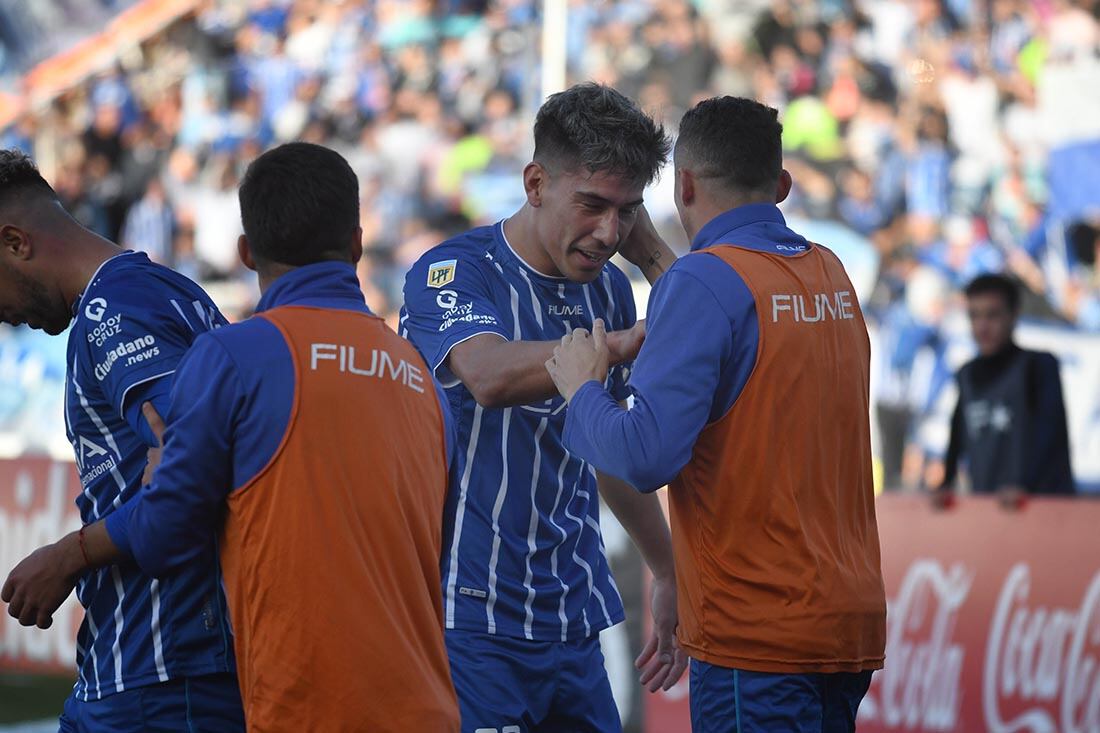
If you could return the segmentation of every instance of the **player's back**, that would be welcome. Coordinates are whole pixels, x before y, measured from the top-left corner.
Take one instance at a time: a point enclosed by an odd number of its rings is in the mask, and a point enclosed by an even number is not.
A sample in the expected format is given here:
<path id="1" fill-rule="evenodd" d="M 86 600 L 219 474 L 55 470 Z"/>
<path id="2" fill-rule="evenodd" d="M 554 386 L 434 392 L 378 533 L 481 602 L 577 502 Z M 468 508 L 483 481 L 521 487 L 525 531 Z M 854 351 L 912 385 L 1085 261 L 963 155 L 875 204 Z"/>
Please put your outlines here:
<path id="1" fill-rule="evenodd" d="M 692 532 L 673 532 L 681 601 L 681 639 L 692 657 L 717 665 L 770 673 L 855 672 L 881 667 L 885 632 L 885 606 L 871 476 L 868 390 L 869 348 L 867 332 L 853 289 L 837 257 L 818 245 L 791 257 L 730 245 L 703 251 L 719 258 L 745 282 L 752 294 L 759 328 L 759 345 L 752 373 L 732 408 L 700 433 L 691 461 L 669 489 L 674 523 Z"/>
<path id="2" fill-rule="evenodd" d="M 140 406 L 133 398 L 158 381 L 165 391 L 178 362 L 198 335 L 226 323 L 208 296 L 194 282 L 138 253 L 125 253 L 107 260 L 93 276 L 78 303 L 68 340 L 65 415 L 67 432 L 74 449 L 83 492 L 76 500 L 84 524 L 109 516 L 139 491 L 149 442 L 139 434 Z M 210 548 L 192 566 L 159 580 L 150 578 L 132 564 L 109 567 L 84 576 L 77 584 L 77 595 L 87 614 L 78 636 L 78 678 L 75 693 L 78 700 L 89 701 L 129 689 L 183 677 L 233 671 L 234 663 L 212 535 Z"/>
<path id="3" fill-rule="evenodd" d="M 414 348 L 370 313 L 319 307 L 287 306 L 269 309 L 242 328 L 274 327 L 292 357 L 294 394 L 282 442 L 264 469 L 230 494 L 221 555 L 238 656 L 242 696 L 249 728 L 257 730 L 457 731 L 458 716 L 443 640 L 439 558 L 447 477 L 446 427 L 433 379 Z M 237 337 L 243 329 L 231 326 L 216 337 L 241 364 L 254 357 Z"/>

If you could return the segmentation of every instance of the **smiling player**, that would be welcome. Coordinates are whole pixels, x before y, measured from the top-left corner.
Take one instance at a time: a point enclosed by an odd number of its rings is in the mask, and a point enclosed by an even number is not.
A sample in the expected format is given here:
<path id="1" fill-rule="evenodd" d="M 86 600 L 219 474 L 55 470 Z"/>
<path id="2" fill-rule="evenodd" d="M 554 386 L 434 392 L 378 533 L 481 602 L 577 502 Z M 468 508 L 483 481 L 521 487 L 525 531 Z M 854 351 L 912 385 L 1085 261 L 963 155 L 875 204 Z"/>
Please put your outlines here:
<path id="1" fill-rule="evenodd" d="M 445 518 L 443 573 L 447 645 L 462 714 L 462 730 L 609 732 L 621 729 L 599 647 L 598 632 L 623 620 L 623 608 L 604 553 L 599 525 L 597 488 L 638 545 L 656 577 L 653 605 L 656 632 L 639 661 L 642 681 L 652 689 L 676 683 L 686 660 L 674 645 L 675 595 L 668 528 L 655 496 L 640 496 L 623 483 L 600 476 L 563 447 L 564 407 L 543 365 L 561 336 L 602 317 L 616 331 L 609 336 L 615 355 L 609 380 L 613 394 L 626 398 L 626 371 L 643 338 L 642 324 L 637 325 L 629 280 L 608 261 L 628 237 L 642 204 L 642 193 L 667 156 L 669 145 L 661 129 L 625 97 L 609 88 L 588 83 L 550 97 L 536 117 L 534 160 L 523 170 L 526 206 L 504 222 L 470 231 L 429 251 L 407 275 L 402 326 L 447 390 L 459 437 Z M 660 274 L 657 262 L 645 262 L 649 276 Z"/>

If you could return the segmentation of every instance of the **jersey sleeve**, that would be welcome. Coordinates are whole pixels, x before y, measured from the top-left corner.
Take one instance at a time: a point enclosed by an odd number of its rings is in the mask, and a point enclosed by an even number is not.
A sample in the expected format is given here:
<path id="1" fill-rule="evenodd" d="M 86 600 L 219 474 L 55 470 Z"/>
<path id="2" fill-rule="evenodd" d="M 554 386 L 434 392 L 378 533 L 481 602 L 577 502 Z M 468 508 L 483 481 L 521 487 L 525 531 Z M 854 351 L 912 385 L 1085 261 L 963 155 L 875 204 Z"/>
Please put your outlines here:
<path id="1" fill-rule="evenodd" d="M 433 249 L 413 267 L 407 275 L 404 290 L 405 303 L 401 331 L 418 349 L 443 387 L 453 387 L 458 381 L 445 364 L 450 351 L 460 343 L 481 334 L 494 334 L 510 339 L 495 301 L 492 288 L 481 263 L 468 256 Z"/>
<path id="2" fill-rule="evenodd" d="M 630 385 L 635 404 L 628 410 L 622 410 L 594 380 L 579 388 L 568 406 L 563 440 L 568 450 L 603 472 L 621 478 L 642 491 L 652 491 L 671 481 L 689 461 L 698 436 L 715 412 L 716 402 L 728 409 L 742 389 L 754 364 L 758 341 L 752 297 L 741 279 L 726 278 L 723 298 L 695 274 L 695 269 L 704 270 L 715 263 L 693 254 L 681 259 L 658 280 L 650 296 L 646 335 Z M 728 395 L 722 387 L 722 375 L 739 375 Z"/>
<path id="3" fill-rule="evenodd" d="M 117 547 L 134 559 L 143 571 L 155 578 L 185 566 L 201 554 L 212 542 L 223 502 L 232 489 L 234 429 L 247 398 L 236 365 L 222 345 L 211 335 L 200 336 L 179 366 L 165 419 L 167 425 L 162 458 L 150 484 L 108 518 L 106 527 Z"/>
<path id="4" fill-rule="evenodd" d="M 135 387 L 174 373 L 180 359 L 189 347 L 194 337 L 194 333 L 166 296 L 150 295 L 147 289 L 115 287 L 110 290 L 109 296 L 91 298 L 85 305 L 82 315 L 85 320 L 83 336 L 89 367 L 105 398 L 124 419 L 126 397 Z"/>
<path id="5" fill-rule="evenodd" d="M 610 292 L 614 303 L 618 306 L 613 317 L 614 322 L 607 325 L 610 330 L 624 330 L 633 327 L 637 320 L 637 311 L 632 287 L 629 280 L 625 274 L 618 270 L 614 270 L 609 273 L 611 280 Z M 630 390 L 627 385 L 634 363 L 634 361 L 621 363 L 611 369 L 609 375 L 609 391 L 616 401 L 624 403 L 630 395 Z"/>

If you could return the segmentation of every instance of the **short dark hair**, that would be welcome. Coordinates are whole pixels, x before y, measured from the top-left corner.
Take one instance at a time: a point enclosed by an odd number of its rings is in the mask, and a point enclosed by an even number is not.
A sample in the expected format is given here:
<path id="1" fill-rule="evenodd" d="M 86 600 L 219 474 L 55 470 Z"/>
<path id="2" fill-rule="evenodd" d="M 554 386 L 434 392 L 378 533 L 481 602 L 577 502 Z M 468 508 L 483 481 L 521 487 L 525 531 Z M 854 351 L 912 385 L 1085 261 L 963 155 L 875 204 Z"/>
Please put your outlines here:
<path id="1" fill-rule="evenodd" d="M 30 192 L 35 192 L 49 196 L 56 199 L 57 195 L 51 186 L 41 175 L 33 160 L 25 153 L 17 149 L 0 149 L 0 204 L 6 203 L 12 197 Z"/>
<path id="2" fill-rule="evenodd" d="M 782 126 L 778 119 L 778 111 L 752 99 L 724 96 L 704 100 L 684 114 L 681 122 L 676 147 L 676 156 L 700 176 L 718 180 L 728 188 L 737 191 L 754 192 L 772 188 L 778 183 L 782 170 Z"/>
<path id="3" fill-rule="evenodd" d="M 992 294 L 1000 295 L 1009 307 L 1011 311 L 1015 312 L 1019 310 L 1021 296 L 1018 284 L 1013 278 L 1000 274 L 983 274 L 973 279 L 965 288 L 965 294 L 968 299 L 977 295 Z"/>
<path id="4" fill-rule="evenodd" d="M 243 227 L 254 255 L 265 261 L 296 266 L 340 258 L 345 254 L 348 243 L 359 225 L 359 191 L 357 178 L 346 160 L 333 150 L 312 143 L 292 142 L 272 149 L 259 156 L 249 166 L 240 185 L 239 197 Z"/>
<path id="5" fill-rule="evenodd" d="M 535 161 L 550 168 L 559 167 L 571 172 L 581 168 L 594 172 L 604 172 L 622 176 L 649 185 L 667 160 L 671 145 L 663 127 L 646 114 L 631 100 L 613 88 L 588 82 L 551 95 L 538 111 L 534 125 Z"/>

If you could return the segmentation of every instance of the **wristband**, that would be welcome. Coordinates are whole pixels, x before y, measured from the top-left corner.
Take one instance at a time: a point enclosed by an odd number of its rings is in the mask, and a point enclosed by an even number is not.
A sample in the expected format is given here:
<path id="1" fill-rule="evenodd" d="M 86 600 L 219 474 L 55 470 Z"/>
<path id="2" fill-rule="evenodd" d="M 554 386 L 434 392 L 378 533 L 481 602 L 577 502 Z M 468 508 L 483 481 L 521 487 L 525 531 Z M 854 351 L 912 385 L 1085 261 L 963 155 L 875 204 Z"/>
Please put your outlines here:
<path id="1" fill-rule="evenodd" d="M 85 569 L 90 569 L 92 565 L 87 553 L 85 541 L 85 533 L 86 525 L 81 527 L 78 533 L 78 540 L 81 553 L 85 563 Z"/>

